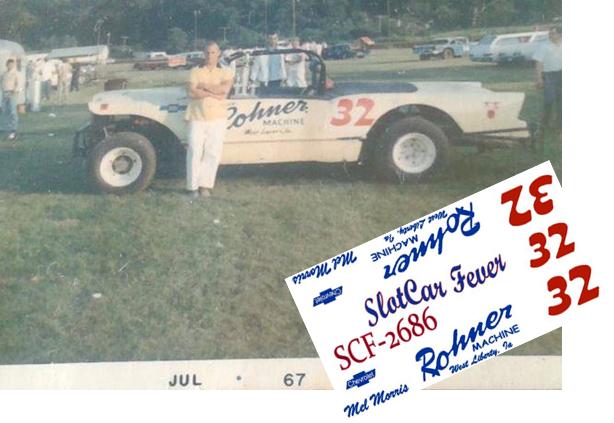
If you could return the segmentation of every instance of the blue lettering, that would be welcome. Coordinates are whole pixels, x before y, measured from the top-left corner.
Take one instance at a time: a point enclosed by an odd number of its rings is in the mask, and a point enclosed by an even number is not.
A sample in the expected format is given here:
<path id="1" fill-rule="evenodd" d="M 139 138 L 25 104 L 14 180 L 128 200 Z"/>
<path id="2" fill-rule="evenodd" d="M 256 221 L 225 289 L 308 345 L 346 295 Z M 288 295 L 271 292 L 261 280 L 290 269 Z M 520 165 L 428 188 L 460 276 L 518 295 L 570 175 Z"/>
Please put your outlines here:
<path id="1" fill-rule="evenodd" d="M 441 371 L 445 370 L 449 364 L 449 359 L 450 355 L 456 356 L 461 352 L 465 350 L 470 343 L 475 343 L 477 338 L 483 336 L 487 330 L 491 330 L 497 327 L 503 318 L 511 319 L 511 304 L 497 310 L 490 312 L 484 322 L 478 322 L 478 324 L 470 328 L 467 335 L 458 335 L 458 329 L 455 329 L 453 333 L 452 345 L 449 351 L 440 351 L 437 355 L 432 348 L 426 347 L 420 350 L 416 355 L 416 362 L 422 361 L 421 369 L 423 376 L 423 380 L 426 381 L 426 376 L 431 374 L 431 377 L 439 376 Z"/>

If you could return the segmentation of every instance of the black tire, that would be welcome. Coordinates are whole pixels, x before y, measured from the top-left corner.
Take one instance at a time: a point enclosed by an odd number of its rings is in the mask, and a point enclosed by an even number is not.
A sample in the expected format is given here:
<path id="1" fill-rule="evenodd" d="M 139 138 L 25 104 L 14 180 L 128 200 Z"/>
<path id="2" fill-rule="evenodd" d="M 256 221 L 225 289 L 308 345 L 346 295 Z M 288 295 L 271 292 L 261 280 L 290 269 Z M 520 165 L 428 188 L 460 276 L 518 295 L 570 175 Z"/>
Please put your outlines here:
<path id="1" fill-rule="evenodd" d="M 441 128 L 425 118 L 418 116 L 404 118 L 396 122 L 383 133 L 381 139 L 375 140 L 379 145 L 373 151 L 375 164 L 380 175 L 390 180 L 397 180 L 401 183 L 406 182 L 415 182 L 427 179 L 435 173 L 442 169 L 446 162 L 449 146 L 448 138 Z M 411 160 L 410 156 L 402 156 L 410 153 L 414 155 L 416 160 Z"/>
<path id="2" fill-rule="evenodd" d="M 448 48 L 443 51 L 443 59 L 446 60 L 452 59 L 454 57 L 454 53 L 452 49 L 451 49 Z"/>
<path id="3" fill-rule="evenodd" d="M 120 195 L 135 193 L 147 188 L 155 175 L 157 162 L 155 149 L 147 138 L 140 134 L 132 132 L 119 132 L 108 137 L 97 144 L 88 154 L 87 166 L 89 183 L 94 188 L 102 192 Z"/>

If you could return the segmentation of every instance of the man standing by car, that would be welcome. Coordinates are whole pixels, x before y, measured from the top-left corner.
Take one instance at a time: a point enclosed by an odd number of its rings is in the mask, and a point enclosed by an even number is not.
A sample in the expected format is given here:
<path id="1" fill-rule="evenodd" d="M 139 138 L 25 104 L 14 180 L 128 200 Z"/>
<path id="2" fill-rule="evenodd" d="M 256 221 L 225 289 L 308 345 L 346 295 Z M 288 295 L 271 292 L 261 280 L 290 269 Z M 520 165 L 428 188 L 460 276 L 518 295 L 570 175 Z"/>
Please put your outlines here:
<path id="1" fill-rule="evenodd" d="M 17 137 L 17 130 L 19 118 L 18 119 L 17 108 L 18 95 L 21 90 L 19 75 L 16 69 L 16 63 L 14 59 L 8 59 L 6 63 L 6 72 L 1 76 L 2 100 L 2 106 L 5 128 L 9 133 L 7 139 L 11 141 L 15 140 Z"/>
<path id="2" fill-rule="evenodd" d="M 287 74 L 287 87 L 298 87 L 303 88 L 307 87 L 306 78 L 305 80 L 306 57 L 306 53 L 292 53 L 287 55 L 285 60 L 288 65 Z M 299 37 L 292 40 L 292 49 L 301 49 Z"/>
<path id="3" fill-rule="evenodd" d="M 267 54 L 255 57 L 254 63 L 251 69 L 250 78 L 252 81 L 256 81 L 260 83 L 260 92 L 264 94 L 278 91 L 281 85 L 282 81 L 286 80 L 287 76 L 284 60 L 284 56 L 280 54 Z M 277 34 L 272 34 L 268 37 L 267 44 L 267 51 L 273 51 L 277 49 L 278 39 Z"/>
<path id="4" fill-rule="evenodd" d="M 539 148 L 543 150 L 546 129 L 553 129 L 560 134 L 562 122 L 562 32 L 561 27 L 552 27 L 549 32 L 549 38 L 536 52 L 532 57 L 536 62 L 536 84 L 538 88 L 543 88 L 544 102 L 544 107 L 542 117 L 542 129 L 538 137 Z"/>
<path id="5" fill-rule="evenodd" d="M 190 73 L 187 92 L 190 100 L 185 114 L 188 121 L 187 178 L 187 189 L 191 198 L 211 196 L 211 190 L 214 186 L 222 151 L 226 128 L 227 108 L 225 100 L 233 84 L 234 74 L 229 68 L 222 68 L 219 64 L 221 53 L 218 43 L 210 42 L 205 46 L 205 58 L 203 66 L 193 68 Z"/>

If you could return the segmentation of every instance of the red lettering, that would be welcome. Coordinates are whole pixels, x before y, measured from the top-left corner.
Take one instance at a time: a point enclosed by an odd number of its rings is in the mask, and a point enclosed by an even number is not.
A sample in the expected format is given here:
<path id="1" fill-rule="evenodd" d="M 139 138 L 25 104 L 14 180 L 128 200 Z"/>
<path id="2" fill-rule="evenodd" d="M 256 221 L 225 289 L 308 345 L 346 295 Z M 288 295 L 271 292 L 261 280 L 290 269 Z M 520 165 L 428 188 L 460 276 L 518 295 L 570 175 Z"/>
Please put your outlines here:
<path id="1" fill-rule="evenodd" d="M 342 345 L 338 345 L 334 350 L 334 354 L 336 358 L 343 361 L 346 365 L 340 364 L 340 369 L 343 370 L 347 370 L 351 365 L 352 364 L 348 356 L 342 354 L 344 351 L 344 346 Z M 338 351 L 341 350 L 341 352 Z"/>

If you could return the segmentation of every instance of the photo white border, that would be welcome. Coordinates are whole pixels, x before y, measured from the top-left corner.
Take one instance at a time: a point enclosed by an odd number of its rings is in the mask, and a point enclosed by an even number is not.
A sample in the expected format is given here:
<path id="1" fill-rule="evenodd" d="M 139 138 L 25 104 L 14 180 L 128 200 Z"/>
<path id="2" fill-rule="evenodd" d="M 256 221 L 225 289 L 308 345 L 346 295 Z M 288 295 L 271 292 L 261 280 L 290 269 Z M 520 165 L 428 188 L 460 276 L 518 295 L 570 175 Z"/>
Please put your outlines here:
<path id="1" fill-rule="evenodd" d="M 605 202 L 611 197 L 612 167 L 612 118 L 610 110 L 612 68 L 604 60 L 612 56 L 607 52 L 614 8 L 610 2 L 591 0 L 581 2 L 564 0 L 565 25 L 563 152 L 563 190 L 576 201 L 569 204 L 570 214 L 583 217 L 578 226 L 589 234 L 593 243 L 591 265 L 604 268 L 611 249 L 609 241 L 612 234 L 607 225 L 610 211 Z M 612 350 L 608 325 L 612 320 L 611 280 L 598 281 L 601 286 L 600 299 L 584 310 L 578 310 L 577 318 L 564 327 L 563 346 L 563 391 L 425 391 L 413 394 L 402 401 L 392 401 L 364 418 L 359 416 L 351 420 L 372 421 L 410 421 L 419 419 L 427 421 L 516 422 L 521 419 L 528 422 L 576 421 L 601 422 L 613 415 L 611 386 L 612 368 L 609 357 Z M 330 391 L 138 391 L 0 391 L 1 414 L 3 421 L 121 422 L 256 421 L 276 422 L 349 421 L 339 411 L 334 392 Z"/>

